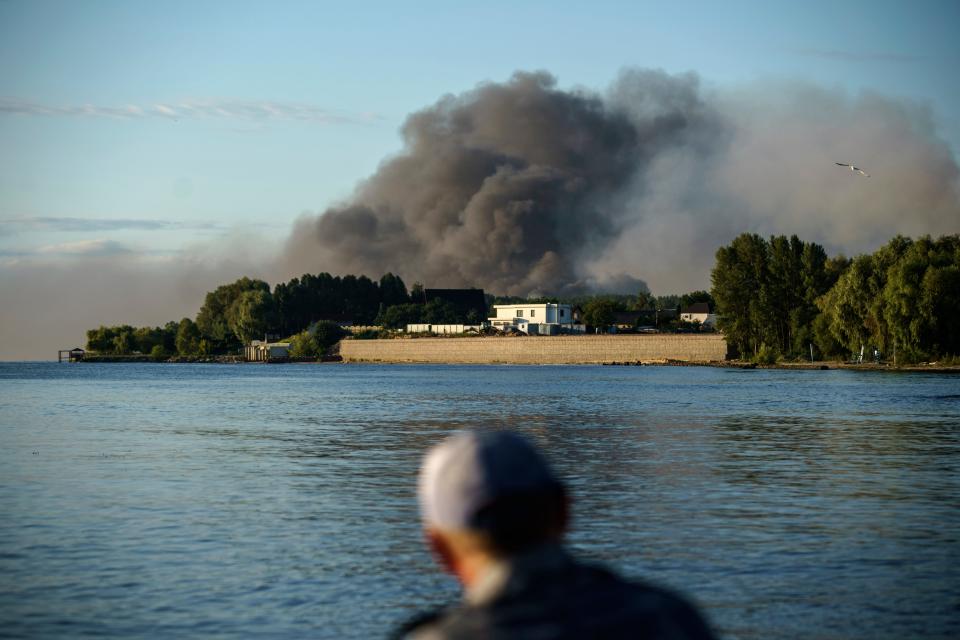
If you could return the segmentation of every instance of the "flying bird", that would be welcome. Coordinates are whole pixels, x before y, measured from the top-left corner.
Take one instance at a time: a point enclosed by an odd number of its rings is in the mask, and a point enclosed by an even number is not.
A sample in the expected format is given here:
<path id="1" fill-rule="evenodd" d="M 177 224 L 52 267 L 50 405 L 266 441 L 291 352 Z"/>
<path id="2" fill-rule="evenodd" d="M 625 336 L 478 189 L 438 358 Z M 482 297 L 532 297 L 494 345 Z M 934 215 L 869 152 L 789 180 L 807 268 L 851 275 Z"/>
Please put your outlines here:
<path id="1" fill-rule="evenodd" d="M 840 166 L 849 167 L 850 170 L 857 172 L 864 176 L 869 178 L 870 174 L 867 173 L 861 169 L 851 164 L 835 162 L 836 165 Z"/>

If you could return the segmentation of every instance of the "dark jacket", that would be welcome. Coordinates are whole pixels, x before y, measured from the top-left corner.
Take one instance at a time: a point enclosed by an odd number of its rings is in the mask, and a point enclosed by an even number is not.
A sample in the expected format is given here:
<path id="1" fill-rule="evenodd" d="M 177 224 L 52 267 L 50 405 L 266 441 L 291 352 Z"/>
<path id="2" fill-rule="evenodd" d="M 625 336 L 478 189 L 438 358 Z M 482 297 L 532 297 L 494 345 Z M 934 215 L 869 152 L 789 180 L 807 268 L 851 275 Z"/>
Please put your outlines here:
<path id="1" fill-rule="evenodd" d="M 467 593 L 464 603 L 411 622 L 398 635 L 415 640 L 463 639 L 600 639 L 710 639 L 715 638 L 703 619 L 693 606 L 680 597 L 657 587 L 624 580 L 609 571 L 577 562 L 559 546 L 546 546 L 503 562 L 486 573 L 478 584 Z"/>

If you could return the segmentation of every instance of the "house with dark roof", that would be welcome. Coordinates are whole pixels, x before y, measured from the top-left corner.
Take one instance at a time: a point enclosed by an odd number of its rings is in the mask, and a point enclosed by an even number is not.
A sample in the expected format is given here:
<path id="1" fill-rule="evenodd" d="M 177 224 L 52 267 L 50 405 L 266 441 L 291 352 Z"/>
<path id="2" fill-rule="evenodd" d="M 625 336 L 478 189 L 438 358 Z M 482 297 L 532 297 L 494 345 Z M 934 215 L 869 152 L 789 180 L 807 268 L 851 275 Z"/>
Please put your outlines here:
<path id="1" fill-rule="evenodd" d="M 693 323 L 696 322 L 705 327 L 712 327 L 716 325 L 717 315 L 710 312 L 709 304 L 705 302 L 698 302 L 681 309 L 680 316 L 681 321 Z"/>
<path id="2" fill-rule="evenodd" d="M 632 330 L 645 323 L 646 314 L 642 311 L 616 311 L 614 314 L 614 324 L 618 331 L 627 331 Z"/>
<path id="3" fill-rule="evenodd" d="M 676 309 L 670 309 L 645 309 L 630 311 L 622 311 L 614 312 L 614 323 L 619 331 L 627 331 L 639 328 L 658 328 L 663 324 L 677 318 Z"/>

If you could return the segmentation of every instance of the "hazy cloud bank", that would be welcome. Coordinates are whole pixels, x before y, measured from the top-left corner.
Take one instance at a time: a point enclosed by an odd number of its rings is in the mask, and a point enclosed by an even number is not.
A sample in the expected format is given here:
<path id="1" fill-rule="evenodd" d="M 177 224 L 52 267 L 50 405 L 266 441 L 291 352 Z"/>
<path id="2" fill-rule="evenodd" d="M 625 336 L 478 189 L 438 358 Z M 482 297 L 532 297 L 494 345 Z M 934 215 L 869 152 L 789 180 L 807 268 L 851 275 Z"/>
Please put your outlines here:
<path id="1" fill-rule="evenodd" d="M 86 330 L 105 324 L 158 325 L 185 317 L 194 318 L 209 290 L 244 275 L 264 278 L 274 283 L 277 274 L 270 271 L 278 246 L 250 233 L 237 231 L 205 243 L 191 245 L 172 255 L 143 252 L 110 240 L 81 241 L 47 246 L 44 250 L 0 261 L 0 359 L 51 359 L 58 349 L 84 345 Z"/>

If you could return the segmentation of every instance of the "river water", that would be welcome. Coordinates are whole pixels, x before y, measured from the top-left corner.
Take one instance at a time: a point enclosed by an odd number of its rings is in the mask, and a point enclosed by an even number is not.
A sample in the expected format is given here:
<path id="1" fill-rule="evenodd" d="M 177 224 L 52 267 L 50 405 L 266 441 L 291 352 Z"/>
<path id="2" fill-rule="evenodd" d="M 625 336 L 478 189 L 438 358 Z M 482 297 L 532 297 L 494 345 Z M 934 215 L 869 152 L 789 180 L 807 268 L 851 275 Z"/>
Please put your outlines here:
<path id="1" fill-rule="evenodd" d="M 202 365 L 0 363 L 0 637 L 41 637 L 377 638 L 417 611 L 457 599 L 456 584 L 436 570 L 420 542 L 415 495 L 416 467 L 425 449 L 450 431 L 466 427 L 517 429 L 538 443 L 573 490 L 574 518 L 570 541 L 575 553 L 633 576 L 676 588 L 699 603 L 722 636 L 729 638 L 960 638 L 960 376 L 842 371 L 792 371 L 701 368 L 564 366 Z"/>

